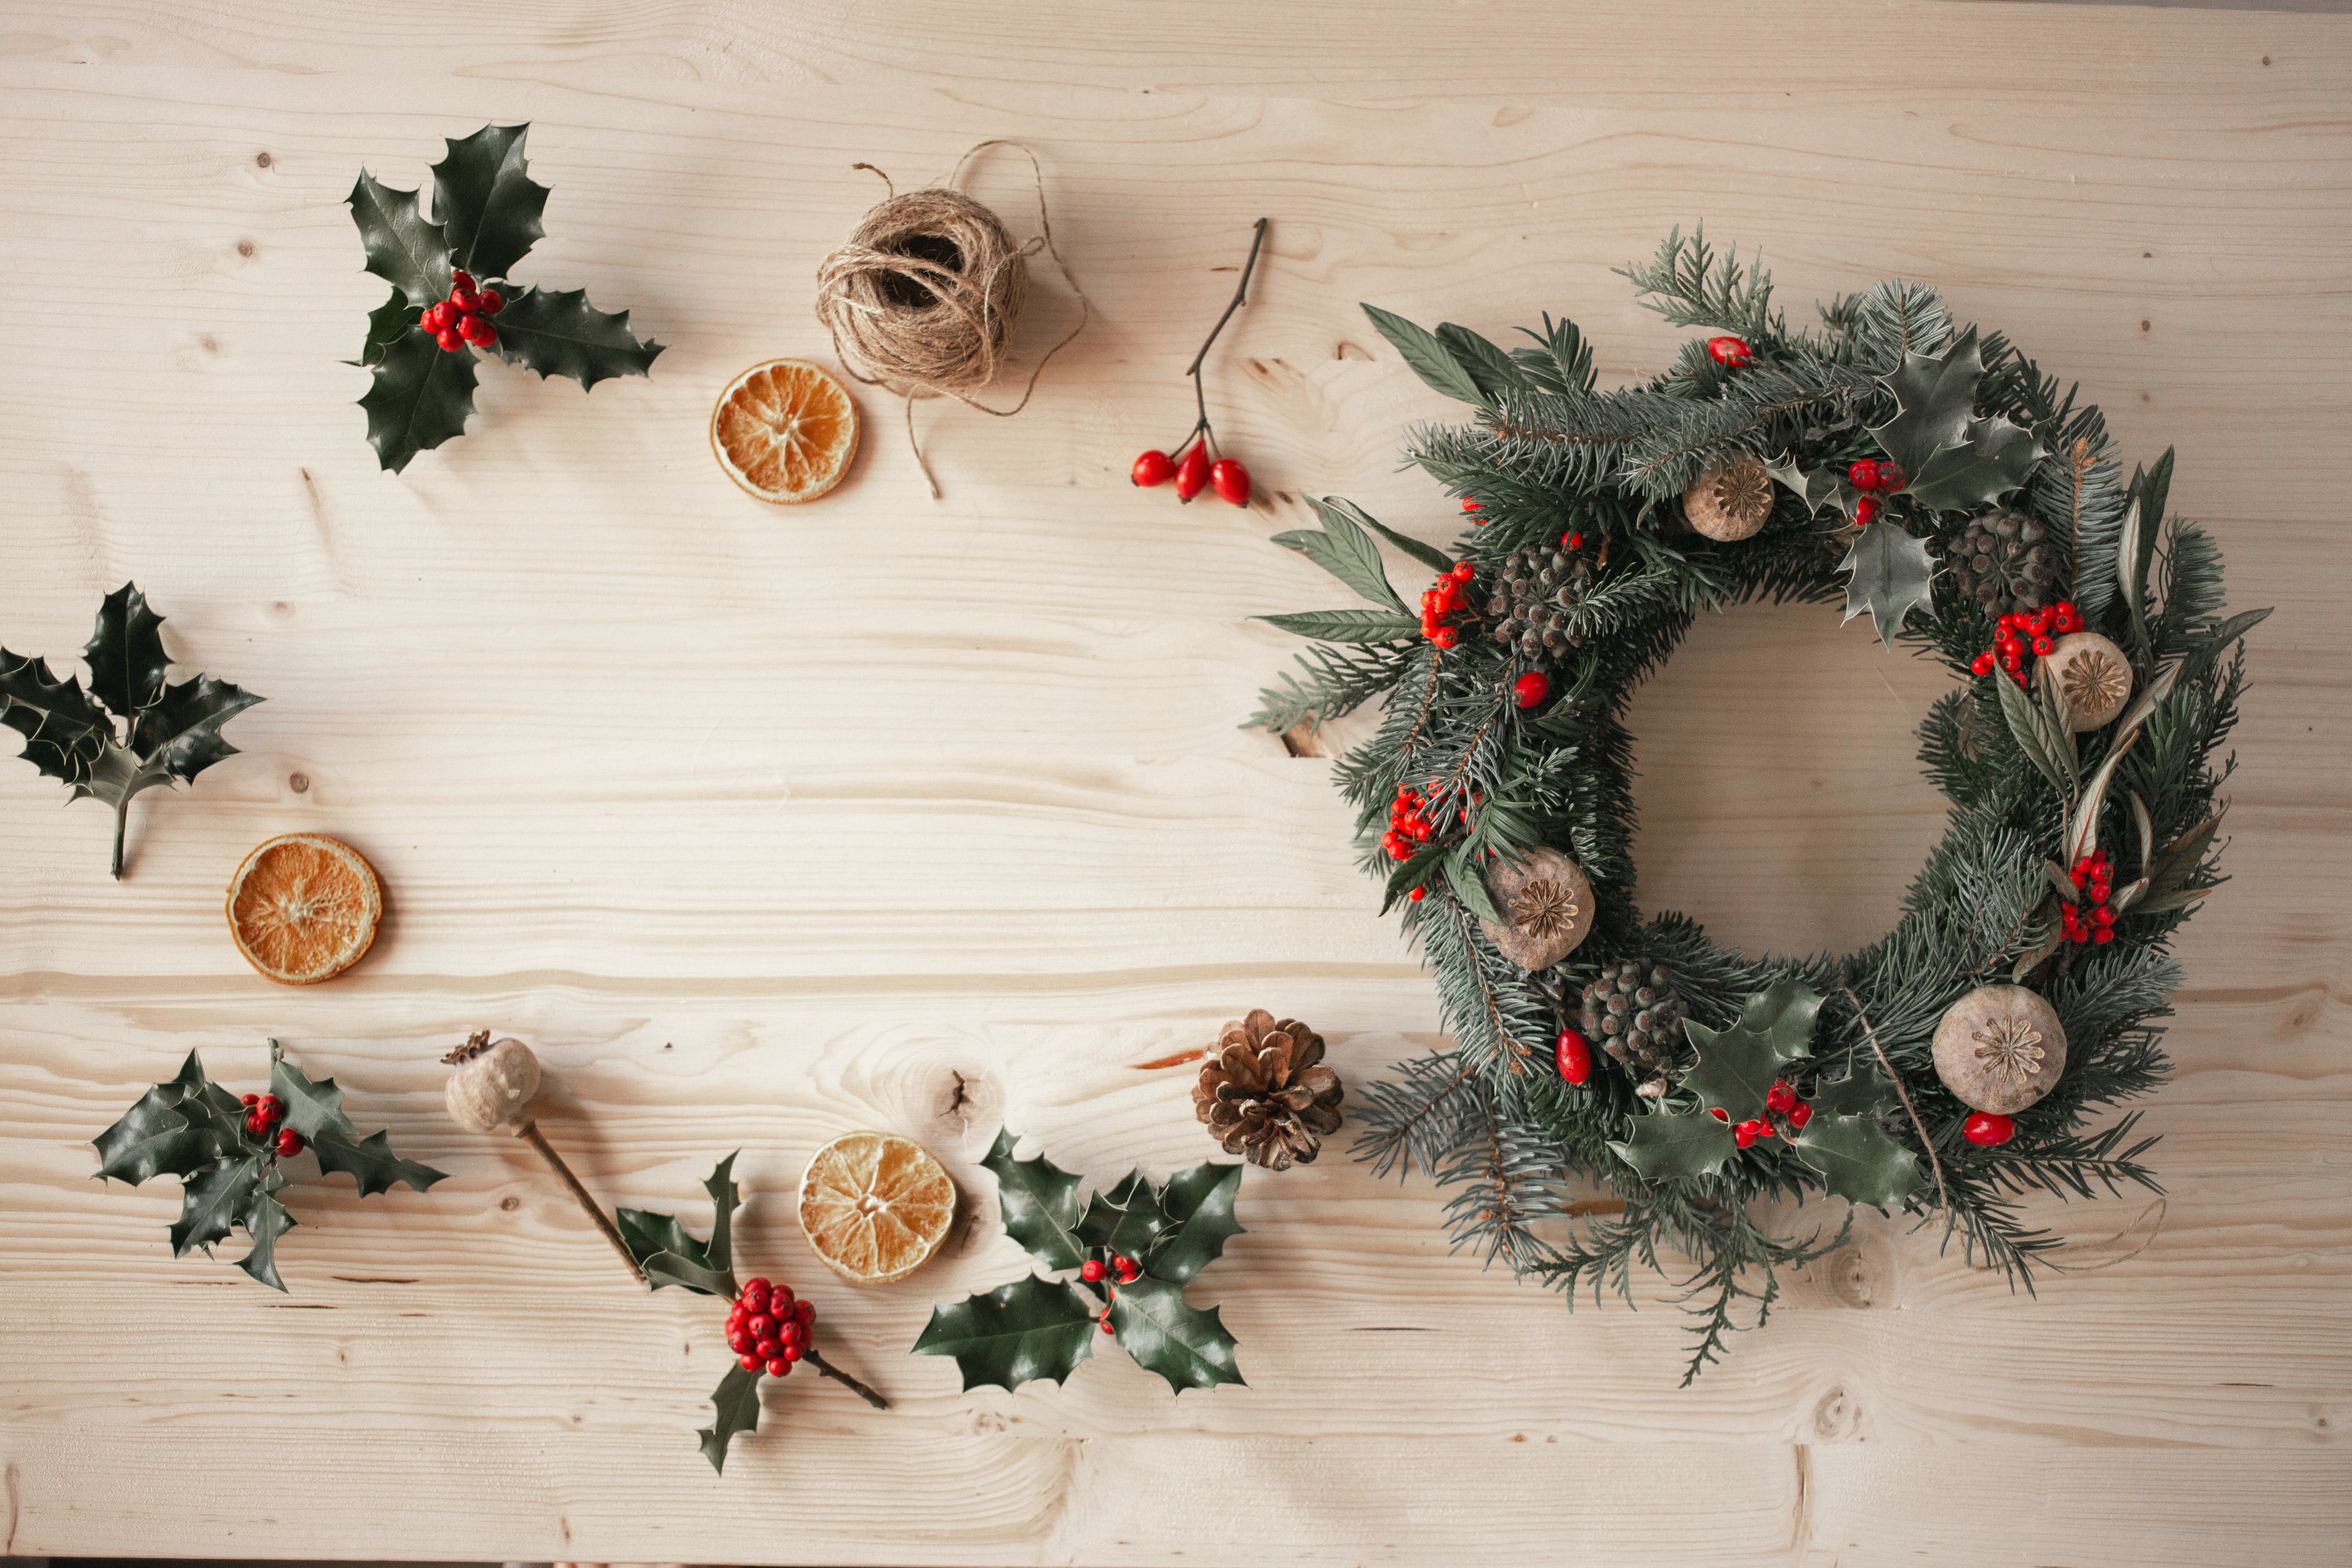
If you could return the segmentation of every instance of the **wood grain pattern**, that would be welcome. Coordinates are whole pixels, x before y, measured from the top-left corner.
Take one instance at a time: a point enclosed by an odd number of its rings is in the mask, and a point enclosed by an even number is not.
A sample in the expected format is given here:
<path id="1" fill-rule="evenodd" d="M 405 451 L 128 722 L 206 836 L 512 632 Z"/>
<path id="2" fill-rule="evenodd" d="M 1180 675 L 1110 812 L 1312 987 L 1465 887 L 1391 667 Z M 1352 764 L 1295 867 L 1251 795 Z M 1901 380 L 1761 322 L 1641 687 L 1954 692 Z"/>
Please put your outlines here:
<path id="1" fill-rule="evenodd" d="M 105 879 L 105 815 L 0 758 L 0 1552 L 899 1563 L 2337 1563 L 2352 1523 L 2352 1200 L 2345 973 L 2352 951 L 2345 342 L 2352 322 L 2352 22 L 2333 16 L 1807 0 L 1785 7 L 946 5 L 603 0 L 565 7 L 305 0 L 0 0 L 0 258 L 14 329 L 0 386 L 0 634 L 12 649 L 77 649 L 99 595 L 134 575 L 163 608 L 174 656 L 267 694 L 193 792 L 136 807 L 130 880 Z M 1574 1312 L 1447 1253 L 1426 1182 L 1381 1184 L 1342 1158 L 1243 1186 L 1244 1236 L 1193 1289 L 1235 1329 L 1250 1387 L 1181 1398 L 1119 1359 L 1017 1393 L 958 1394 L 951 1365 L 903 1356 L 930 1304 L 1019 1269 L 975 1161 L 1004 1121 L 1098 1178 L 1202 1159 L 1183 1068 L 1144 1070 L 1255 1004 L 1314 1021 L 1351 1084 L 1437 1039 L 1433 997 L 1352 868 L 1328 765 L 1234 726 L 1297 645 L 1246 617 L 1327 602 L 1319 573 L 1265 542 L 1328 489 L 1433 540 L 1454 521 L 1395 455 L 1404 424 L 1450 416 L 1363 326 L 1358 300 L 1499 333 L 1549 309 L 1582 322 L 1610 378 L 1639 374 L 1674 342 L 1608 271 L 1693 219 L 1766 251 L 1790 310 L 1887 273 L 1928 277 L 2103 404 L 2130 452 L 2181 449 L 2174 502 L 2221 537 L 2237 606 L 2278 605 L 2253 645 L 2226 888 L 2186 935 L 2172 1086 L 2147 1109 L 2168 1194 L 2028 1209 L 2085 1245 L 2032 1302 L 1875 1215 L 1691 1391 L 1669 1287 Z M 1824 613 L 1747 610 L 1706 625 L 1641 698 L 1643 903 L 1689 910 L 1750 951 L 1853 947 L 1881 931 L 1940 821 L 1908 731 L 1939 683 Z M 1037 148 L 1060 245 L 1098 313 L 1015 421 L 924 409 L 933 505 L 879 396 L 854 474 L 816 508 L 773 511 L 736 494 L 704 450 L 709 401 L 746 363 L 824 349 L 807 306 L 814 267 L 877 193 L 860 159 L 917 184 L 991 135 Z M 350 347 L 376 297 L 340 203 L 360 164 L 405 185 L 453 132 L 528 117 L 551 234 L 522 271 L 591 294 L 672 345 L 650 379 L 578 390 L 491 368 L 468 437 L 387 478 L 366 448 Z M 744 1254 L 815 1296 L 841 1361 L 894 1398 L 890 1414 L 796 1378 L 716 1480 L 692 1446 L 722 1353 L 708 1308 L 636 1292 L 527 1149 L 460 1133 L 440 1111 L 438 1052 L 487 1024 L 531 1039 L 553 1075 L 541 1125 L 605 1199 L 701 1215 L 700 1175 L 740 1145 Z M 177 1192 L 94 1184 L 89 1138 L 193 1046 L 221 1078 L 258 1086 L 272 1034 L 448 1182 L 360 1204 L 347 1183 L 297 1177 L 283 1299 L 163 1244 Z M 976 1212 L 915 1279 L 857 1293 L 806 1257 L 789 1196 L 809 1151 L 858 1124 L 917 1135 L 946 1160 Z M 253 842 L 306 828 L 347 837 L 383 873 L 390 910 L 374 953 L 333 985 L 287 993 L 251 975 L 221 929 L 220 889 Z M 1126 463 L 1191 418 L 1182 369 L 1260 213 L 1276 219 L 1257 293 L 1210 363 L 1218 427 L 1261 479 L 1248 512 L 1130 491 Z M 1026 169 L 984 164 L 974 188 L 1026 233 Z"/>

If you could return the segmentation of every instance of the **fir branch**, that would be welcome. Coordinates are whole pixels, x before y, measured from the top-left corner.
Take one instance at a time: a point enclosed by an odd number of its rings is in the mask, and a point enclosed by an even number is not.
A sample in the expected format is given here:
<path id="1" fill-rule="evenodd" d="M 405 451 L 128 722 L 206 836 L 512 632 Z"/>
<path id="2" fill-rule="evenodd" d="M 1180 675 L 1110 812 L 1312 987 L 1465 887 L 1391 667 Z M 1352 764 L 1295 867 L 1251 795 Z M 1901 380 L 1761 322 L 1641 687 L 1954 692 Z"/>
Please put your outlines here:
<path id="1" fill-rule="evenodd" d="M 1643 308 L 1655 311 L 1675 327 L 1708 327 L 1745 336 L 1753 342 L 1784 335 L 1780 317 L 1770 311 L 1771 275 L 1758 263 L 1743 267 L 1735 250 L 1718 265 L 1715 250 L 1705 241 L 1703 223 L 1686 242 L 1677 227 L 1664 240 L 1653 260 L 1613 269 L 1634 285 Z"/>

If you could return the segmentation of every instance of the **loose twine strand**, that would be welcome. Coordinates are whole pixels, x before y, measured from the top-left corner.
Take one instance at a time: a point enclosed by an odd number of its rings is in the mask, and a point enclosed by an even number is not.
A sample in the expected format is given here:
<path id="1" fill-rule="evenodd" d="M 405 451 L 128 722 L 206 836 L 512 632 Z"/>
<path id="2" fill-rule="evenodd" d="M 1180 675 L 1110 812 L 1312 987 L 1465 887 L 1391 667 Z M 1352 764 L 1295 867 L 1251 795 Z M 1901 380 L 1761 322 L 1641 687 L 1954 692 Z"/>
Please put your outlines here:
<path id="1" fill-rule="evenodd" d="M 979 142 L 961 158 L 943 185 L 898 194 L 887 174 L 868 163 L 852 165 L 883 177 L 890 195 L 866 213 L 845 243 L 823 259 L 814 310 L 832 337 L 835 353 L 853 379 L 901 395 L 909 446 L 936 500 L 941 493 L 917 441 L 911 406 L 918 397 L 948 396 L 991 416 L 1010 417 L 1024 409 L 1047 363 L 1080 333 L 1090 319 L 1091 305 L 1055 247 L 1042 180 L 1042 165 L 1033 151 L 1015 141 L 993 140 Z M 1042 250 L 1049 255 L 1082 306 L 1079 321 L 1039 359 L 1018 402 L 1009 408 L 991 407 L 969 395 L 994 379 L 1009 358 L 1009 342 L 1029 292 L 1027 258 Z M 1040 234 L 1018 246 L 995 212 L 954 187 L 973 158 L 994 146 L 1013 147 L 1031 160 L 1039 210 Z"/>

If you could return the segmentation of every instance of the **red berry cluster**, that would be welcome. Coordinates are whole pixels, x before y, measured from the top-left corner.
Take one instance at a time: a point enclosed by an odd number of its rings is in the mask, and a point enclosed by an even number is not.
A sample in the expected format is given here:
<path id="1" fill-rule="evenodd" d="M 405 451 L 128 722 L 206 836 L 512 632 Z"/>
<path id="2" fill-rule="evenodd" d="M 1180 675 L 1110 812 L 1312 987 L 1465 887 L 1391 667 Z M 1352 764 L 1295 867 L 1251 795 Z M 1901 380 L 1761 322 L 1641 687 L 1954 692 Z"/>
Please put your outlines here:
<path id="1" fill-rule="evenodd" d="M 1761 1139 L 1792 1136 L 1806 1126 L 1812 1113 L 1810 1104 L 1799 1099 L 1787 1080 L 1778 1080 L 1768 1090 L 1764 1115 L 1734 1125 L 1736 1146 L 1743 1151 Z M 1709 1112 L 1720 1121 L 1730 1121 L 1729 1112 L 1715 1108 Z"/>
<path id="2" fill-rule="evenodd" d="M 2028 683 L 2027 657 L 2045 657 L 2053 651 L 2057 637 L 2084 630 L 2084 623 L 2076 606 L 2068 600 L 2027 613 L 2006 614 L 1999 617 L 1995 647 L 1980 654 L 1970 663 L 1973 673 L 1980 677 L 1991 674 L 1997 668 L 2010 675 L 2022 689 Z"/>
<path id="3" fill-rule="evenodd" d="M 1389 829 L 1382 835 L 1381 845 L 1392 860 L 1406 861 L 1426 845 L 1434 833 L 1434 826 L 1423 814 L 1427 800 L 1409 785 L 1401 784 L 1391 807 Z"/>
<path id="4" fill-rule="evenodd" d="M 247 1135 L 272 1147 L 279 1157 L 289 1157 L 301 1152 L 306 1145 L 302 1136 L 293 1129 L 280 1126 L 286 1114 L 282 1100 L 275 1095 L 245 1094 L 240 1100 L 246 1111 L 245 1129 Z"/>
<path id="5" fill-rule="evenodd" d="M 1856 489 L 1866 492 L 1857 503 L 1854 517 L 1855 525 L 1866 527 L 1874 521 L 1881 509 L 1879 496 L 1895 494 L 1903 489 L 1908 479 L 1905 472 L 1897 464 L 1878 462 L 1872 459 L 1861 459 L 1850 464 L 1847 481 Z"/>
<path id="6" fill-rule="evenodd" d="M 815 1309 L 813 1301 L 796 1300 L 789 1286 L 772 1285 L 765 1278 L 750 1280 L 733 1305 L 727 1325 L 727 1342 L 746 1371 L 764 1370 L 769 1376 L 782 1377 L 789 1374 L 794 1363 L 811 1352 Z"/>
<path id="7" fill-rule="evenodd" d="M 2069 873 L 2078 901 L 2061 903 L 2063 939 L 2074 943 L 2105 944 L 2114 940 L 2115 911 L 2109 902 L 2112 890 L 2112 866 L 2106 851 L 2096 850 L 2079 858 Z"/>
<path id="8" fill-rule="evenodd" d="M 1142 1271 L 1139 1264 L 1126 1255 L 1111 1254 L 1107 1262 L 1103 1257 L 1090 1256 L 1083 1261 L 1080 1270 L 1081 1279 L 1090 1285 L 1103 1283 L 1108 1276 L 1116 1274 L 1116 1283 L 1105 1287 L 1106 1302 L 1115 1301 L 1118 1285 L 1131 1285 L 1141 1277 Z M 1117 1332 L 1107 1304 L 1098 1320 L 1102 1332 L 1108 1334 Z"/>
<path id="9" fill-rule="evenodd" d="M 1457 627 L 1442 624 L 1442 617 L 1468 609 L 1466 599 L 1475 577 L 1475 567 L 1466 561 L 1458 563 L 1422 595 L 1421 624 L 1423 635 L 1442 649 L 1453 649 L 1460 640 Z"/>
<path id="10" fill-rule="evenodd" d="M 1179 501 L 1188 503 L 1206 488 L 1213 488 L 1218 497 L 1235 506 L 1246 506 L 1250 499 L 1252 481 L 1246 468 L 1238 460 L 1222 458 L 1211 461 L 1205 437 L 1181 448 L 1181 456 L 1173 459 L 1166 452 L 1155 449 L 1140 454 L 1131 468 L 1131 482 L 1139 487 L 1155 488 L 1173 479 Z"/>
<path id="11" fill-rule="evenodd" d="M 464 270 L 453 270 L 450 297 L 425 309 L 419 323 L 433 335 L 442 351 L 455 353 L 467 344 L 485 350 L 496 345 L 497 335 L 488 318 L 497 315 L 503 309 L 504 300 L 495 289 L 477 288 L 475 278 Z"/>
<path id="12" fill-rule="evenodd" d="M 1711 337 L 1706 345 L 1708 354 L 1717 363 L 1727 368 L 1740 368 L 1753 363 L 1752 348 L 1744 339 L 1732 335 Z"/>
<path id="13" fill-rule="evenodd" d="M 1986 1112 L 1974 1112 L 1963 1123 L 1962 1135 L 1970 1143 L 1984 1147 L 1998 1146 L 2010 1141 L 2014 1136 L 2015 1123 L 2010 1116 Z"/>

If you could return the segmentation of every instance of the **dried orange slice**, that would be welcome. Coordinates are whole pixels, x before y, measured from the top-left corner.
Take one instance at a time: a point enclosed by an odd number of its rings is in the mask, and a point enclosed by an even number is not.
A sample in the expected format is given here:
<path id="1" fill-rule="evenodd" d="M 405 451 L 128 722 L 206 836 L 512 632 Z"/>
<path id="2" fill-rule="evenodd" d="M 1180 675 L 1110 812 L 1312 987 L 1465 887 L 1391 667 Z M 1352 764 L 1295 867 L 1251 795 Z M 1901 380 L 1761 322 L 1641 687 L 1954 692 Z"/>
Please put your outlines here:
<path id="1" fill-rule="evenodd" d="M 381 887 L 373 869 L 354 849 L 336 839 L 316 835 L 288 835 L 265 842 L 247 856 L 230 883 L 226 903 L 228 922 L 240 952 L 262 975 L 284 984 L 310 984 L 332 978 L 355 964 L 373 944 L 382 912 Z"/>
<path id="2" fill-rule="evenodd" d="M 775 503 L 803 503 L 825 494 L 842 479 L 856 451 L 859 434 L 858 410 L 837 378 L 806 360 L 779 359 L 757 365 L 736 378 L 719 396 L 712 416 L 710 442 L 721 467 L 739 486 L 761 500 Z"/>
<path id="3" fill-rule="evenodd" d="M 815 1152 L 803 1174 L 797 1215 L 810 1246 L 823 1262 L 854 1284 L 880 1284 L 901 1279 L 929 1259 L 944 1241 L 953 1218 L 957 1191 L 942 1165 L 922 1147 L 901 1136 L 874 1131 L 856 1131 L 839 1137 Z"/>

